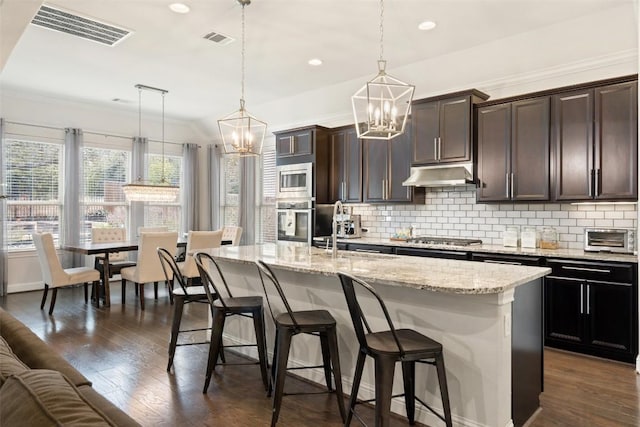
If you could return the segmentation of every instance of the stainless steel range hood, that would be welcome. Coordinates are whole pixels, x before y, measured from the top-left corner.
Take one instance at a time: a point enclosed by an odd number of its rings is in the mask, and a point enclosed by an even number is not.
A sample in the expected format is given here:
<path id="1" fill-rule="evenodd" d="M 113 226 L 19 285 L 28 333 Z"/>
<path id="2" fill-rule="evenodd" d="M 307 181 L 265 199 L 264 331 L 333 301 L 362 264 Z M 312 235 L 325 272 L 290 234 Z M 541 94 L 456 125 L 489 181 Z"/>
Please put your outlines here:
<path id="1" fill-rule="evenodd" d="M 403 182 L 402 186 L 435 187 L 470 184 L 473 183 L 473 163 L 463 163 L 465 164 L 433 166 L 411 167 L 411 173 L 408 179 Z"/>

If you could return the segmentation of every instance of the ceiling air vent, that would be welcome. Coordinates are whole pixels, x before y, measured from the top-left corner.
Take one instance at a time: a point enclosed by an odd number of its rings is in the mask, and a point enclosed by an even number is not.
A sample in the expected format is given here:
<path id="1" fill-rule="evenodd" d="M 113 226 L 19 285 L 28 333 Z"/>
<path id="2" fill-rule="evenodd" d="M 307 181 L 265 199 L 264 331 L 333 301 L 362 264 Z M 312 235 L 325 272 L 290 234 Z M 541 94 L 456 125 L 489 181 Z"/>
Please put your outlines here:
<path id="1" fill-rule="evenodd" d="M 93 19 L 72 14 L 46 5 L 42 5 L 31 23 L 38 26 L 72 35 L 103 44 L 113 46 L 128 36 L 131 32 L 128 30 L 100 22 Z"/>
<path id="2" fill-rule="evenodd" d="M 206 39 L 212 41 L 220 45 L 226 45 L 231 43 L 235 40 L 232 38 L 216 32 L 210 32 L 203 37 Z"/>

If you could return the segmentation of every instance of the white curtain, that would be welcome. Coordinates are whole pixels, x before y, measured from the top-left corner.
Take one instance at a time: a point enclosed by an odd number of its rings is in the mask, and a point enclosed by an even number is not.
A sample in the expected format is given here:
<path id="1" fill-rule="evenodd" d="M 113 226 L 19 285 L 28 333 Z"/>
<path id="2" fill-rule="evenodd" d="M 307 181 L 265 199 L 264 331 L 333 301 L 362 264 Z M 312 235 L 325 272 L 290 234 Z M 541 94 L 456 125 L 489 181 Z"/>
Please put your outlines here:
<path id="1" fill-rule="evenodd" d="M 4 120 L 0 117 L 0 296 L 6 295 L 8 286 L 8 256 L 7 243 L 5 238 L 6 234 L 6 223 L 7 213 L 5 195 L 6 197 L 6 173 L 5 152 L 4 129 Z"/>
<path id="2" fill-rule="evenodd" d="M 199 204 L 198 201 L 198 144 L 183 144 L 182 169 L 182 186 L 181 190 L 182 196 L 182 214 L 181 233 L 186 233 L 191 230 L 199 230 L 198 217 Z"/>
<path id="3" fill-rule="evenodd" d="M 221 209 L 220 204 L 221 198 L 220 167 L 222 154 L 219 145 L 207 145 L 208 173 L 208 187 L 209 201 L 208 218 L 209 230 L 215 230 L 220 228 L 224 225 L 221 219 Z"/>
<path id="4" fill-rule="evenodd" d="M 242 157 L 240 160 L 240 192 L 239 215 L 239 226 L 243 228 L 242 238 L 240 244 L 243 245 L 255 245 L 256 215 L 256 157 Z"/>
<path id="5" fill-rule="evenodd" d="M 134 183 L 139 180 L 146 181 L 146 161 L 148 150 L 148 142 L 147 138 L 139 137 L 133 137 L 132 158 L 131 179 Z M 135 241 L 138 239 L 137 232 L 138 227 L 144 226 L 144 202 L 140 202 L 131 202 L 131 223 L 129 227 L 129 239 Z"/>
<path id="6" fill-rule="evenodd" d="M 83 217 L 80 205 L 80 200 L 83 194 L 82 154 L 83 140 L 83 134 L 81 129 L 73 128 L 65 128 L 64 169 L 65 167 L 64 180 L 64 193 L 61 244 L 78 244 L 80 241 L 80 233 L 83 228 Z M 84 255 L 74 253 L 70 259 L 71 267 L 78 267 L 84 265 Z"/>

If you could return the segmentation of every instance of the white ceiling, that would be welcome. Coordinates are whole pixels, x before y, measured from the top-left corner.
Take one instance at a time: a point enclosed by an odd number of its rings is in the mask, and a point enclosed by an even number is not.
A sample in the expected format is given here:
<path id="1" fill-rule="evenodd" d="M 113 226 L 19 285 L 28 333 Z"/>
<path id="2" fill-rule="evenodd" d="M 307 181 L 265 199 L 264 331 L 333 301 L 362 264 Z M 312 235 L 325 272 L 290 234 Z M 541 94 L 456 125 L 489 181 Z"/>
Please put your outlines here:
<path id="1" fill-rule="evenodd" d="M 4 12 L 3 22 L 12 22 L 11 30 L 5 25 L 2 35 L 7 40 L 9 29 L 17 41 L 7 58 L 0 79 L 4 88 L 136 110 L 139 97 L 134 85 L 139 83 L 169 90 L 166 100 L 167 117 L 189 120 L 218 117 L 237 109 L 240 96 L 240 52 L 241 8 L 234 0 L 182 0 L 192 8 L 190 14 L 182 15 L 168 10 L 169 0 L 51 0 L 46 4 L 132 30 L 133 34 L 116 46 L 110 47 L 27 24 L 31 18 L 5 15 L 12 12 L 10 5 L 34 0 L 0 0 L 0 12 Z M 246 99 L 248 108 L 305 92 L 355 79 L 374 77 L 379 53 L 379 0 L 255 0 L 246 9 Z M 384 53 L 391 70 L 520 34 L 530 32 L 565 21 L 626 5 L 637 14 L 637 0 L 385 0 Z M 222 47 L 202 37 L 213 30 L 235 38 L 236 42 Z M 425 32 L 417 30 L 417 24 L 427 18 L 438 23 L 436 30 Z M 314 56 L 324 60 L 322 67 L 310 67 L 306 62 Z M 527 52 L 504 52 L 516 58 Z M 160 108 L 156 104 L 144 108 Z"/>

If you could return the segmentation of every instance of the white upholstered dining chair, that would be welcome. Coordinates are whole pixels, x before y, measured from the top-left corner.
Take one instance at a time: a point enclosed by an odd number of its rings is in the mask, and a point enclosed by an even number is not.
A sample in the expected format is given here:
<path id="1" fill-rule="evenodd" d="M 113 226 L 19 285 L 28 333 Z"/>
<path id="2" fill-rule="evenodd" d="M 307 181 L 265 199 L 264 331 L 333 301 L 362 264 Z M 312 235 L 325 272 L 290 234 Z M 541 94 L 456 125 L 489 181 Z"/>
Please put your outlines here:
<path id="1" fill-rule="evenodd" d="M 224 226 L 223 229 L 222 240 L 230 240 L 232 246 L 237 246 L 240 244 L 240 240 L 242 235 L 243 228 L 238 226 Z"/>
<path id="2" fill-rule="evenodd" d="M 187 240 L 185 261 L 178 263 L 178 267 L 183 276 L 187 281 L 190 284 L 193 278 L 199 278 L 200 276 L 198 268 L 192 255 L 195 250 L 220 247 L 223 234 L 223 230 L 218 230 L 214 231 L 189 231 Z"/>
<path id="3" fill-rule="evenodd" d="M 155 232 L 167 232 L 169 231 L 167 226 L 163 226 L 149 227 L 142 226 L 138 227 L 137 232 L 138 238 L 142 233 Z"/>
<path id="4" fill-rule="evenodd" d="M 51 233 L 34 233 L 33 238 L 42 272 L 44 284 L 44 291 L 40 309 L 44 308 L 49 288 L 53 288 L 49 311 L 50 316 L 53 312 L 57 295 L 57 289 L 61 287 L 84 284 L 84 291 L 85 303 L 88 303 L 88 283 L 92 283 L 96 301 L 99 301 L 98 286 L 100 278 L 100 273 L 96 269 L 88 267 L 81 267 L 64 269 L 62 266 L 58 257 Z"/>
<path id="5" fill-rule="evenodd" d="M 124 305 L 126 292 L 126 282 L 131 280 L 138 288 L 141 309 L 144 310 L 145 306 L 144 293 L 144 284 L 154 282 L 154 298 L 157 299 L 158 294 L 157 290 L 158 282 L 165 281 L 165 276 L 157 252 L 157 248 L 166 248 L 172 256 L 176 255 L 178 234 L 177 232 L 143 232 L 140 236 L 136 266 L 125 268 L 120 271 L 122 282 L 122 302 Z M 171 297 L 172 283 L 167 283 L 169 290 L 170 299 Z"/>
<path id="6" fill-rule="evenodd" d="M 115 252 L 109 254 L 109 278 L 105 277 L 105 272 L 104 265 L 105 259 L 104 255 L 95 255 L 94 268 L 100 272 L 101 278 L 103 284 L 115 274 L 117 274 L 124 268 L 135 266 L 135 262 L 128 259 L 129 252 Z M 127 241 L 127 233 L 125 228 L 117 227 L 99 227 L 97 228 L 92 228 L 92 243 L 99 243 L 122 242 Z"/>

